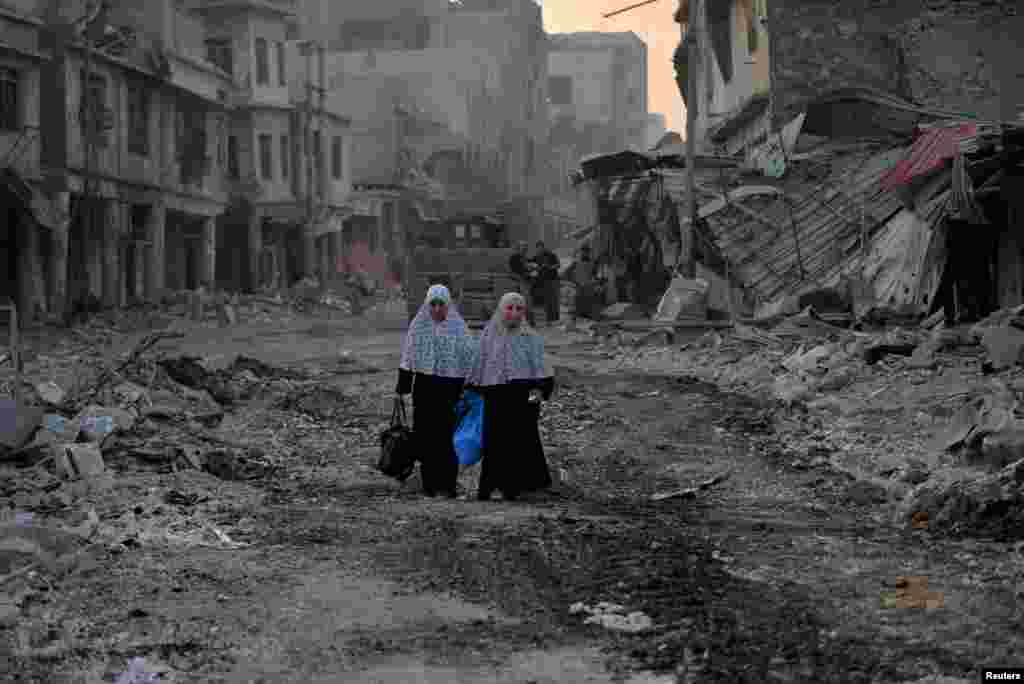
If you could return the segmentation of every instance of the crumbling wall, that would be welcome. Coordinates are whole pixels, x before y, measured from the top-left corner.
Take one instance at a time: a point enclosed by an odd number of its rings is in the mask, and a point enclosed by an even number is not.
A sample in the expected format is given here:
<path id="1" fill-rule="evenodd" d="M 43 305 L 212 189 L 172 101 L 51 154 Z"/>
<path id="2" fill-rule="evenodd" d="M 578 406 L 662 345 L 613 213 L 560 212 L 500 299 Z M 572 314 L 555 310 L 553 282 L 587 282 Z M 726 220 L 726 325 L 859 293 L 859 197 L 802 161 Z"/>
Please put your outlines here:
<path id="1" fill-rule="evenodd" d="M 995 2 L 988 0 L 773 0 L 769 1 L 769 29 L 773 39 L 772 53 L 776 124 L 787 122 L 799 112 L 806 100 L 831 89 L 865 85 L 940 108 L 977 114 L 985 118 L 1015 119 L 1024 102 L 1024 75 L 1018 43 L 1024 19 L 1017 15 L 1018 2 Z"/>

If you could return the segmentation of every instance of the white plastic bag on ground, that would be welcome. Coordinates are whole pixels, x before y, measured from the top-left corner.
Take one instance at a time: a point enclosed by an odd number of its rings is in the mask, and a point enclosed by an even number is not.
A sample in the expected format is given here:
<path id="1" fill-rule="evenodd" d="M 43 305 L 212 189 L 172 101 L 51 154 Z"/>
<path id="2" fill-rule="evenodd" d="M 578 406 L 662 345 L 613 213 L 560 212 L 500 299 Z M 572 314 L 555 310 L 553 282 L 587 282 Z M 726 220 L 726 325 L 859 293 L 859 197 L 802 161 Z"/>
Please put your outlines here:
<path id="1" fill-rule="evenodd" d="M 707 318 L 709 287 L 709 283 L 702 279 L 688 279 L 675 275 L 660 302 L 654 320 L 670 322 L 677 320 L 682 316 L 699 318 Z"/>

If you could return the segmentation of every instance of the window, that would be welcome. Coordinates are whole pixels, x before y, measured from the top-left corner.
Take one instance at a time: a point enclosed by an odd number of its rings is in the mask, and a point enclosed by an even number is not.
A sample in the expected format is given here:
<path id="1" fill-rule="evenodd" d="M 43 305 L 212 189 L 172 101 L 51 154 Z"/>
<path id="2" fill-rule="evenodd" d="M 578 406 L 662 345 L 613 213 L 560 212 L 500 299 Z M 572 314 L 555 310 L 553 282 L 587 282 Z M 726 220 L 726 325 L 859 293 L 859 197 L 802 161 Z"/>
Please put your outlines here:
<path id="1" fill-rule="evenodd" d="M 269 85 L 270 78 L 268 42 L 265 38 L 255 38 L 256 81 L 257 85 Z"/>
<path id="2" fill-rule="evenodd" d="M 100 147 L 107 147 L 109 140 L 104 133 L 113 127 L 113 115 L 107 104 L 107 82 L 105 77 L 99 74 L 90 74 L 87 79 L 84 69 L 81 74 L 81 81 L 83 85 L 82 100 L 79 114 L 83 132 L 83 136 L 91 137 L 93 142 Z"/>
<path id="3" fill-rule="evenodd" d="M 260 161 L 261 177 L 265 180 L 273 180 L 272 165 L 272 137 L 267 134 L 260 134 L 258 137 L 258 142 Z"/>
<path id="4" fill-rule="evenodd" d="M 376 223 L 371 223 L 368 227 L 368 248 L 371 253 L 375 253 L 378 248 L 378 241 L 380 229 L 380 218 Z"/>
<path id="5" fill-rule="evenodd" d="M 342 140 L 340 136 L 334 136 L 332 140 L 332 177 L 336 180 L 340 180 L 342 177 Z"/>
<path id="6" fill-rule="evenodd" d="M 323 181 L 324 170 L 322 164 L 322 140 L 320 131 L 313 132 L 312 150 L 312 154 L 314 169 L 314 178 L 317 183 Z"/>
<path id="7" fill-rule="evenodd" d="M 393 252 L 395 246 L 394 205 L 391 201 L 382 203 L 382 230 L 383 234 L 384 250 L 389 253 Z"/>
<path id="8" fill-rule="evenodd" d="M 180 99 L 178 103 L 176 140 L 177 160 L 179 164 L 181 183 L 185 185 L 200 184 L 209 171 L 208 140 L 209 111 L 203 102 L 197 97 L 187 96 Z"/>
<path id="9" fill-rule="evenodd" d="M 238 140 L 237 136 L 229 135 L 227 142 L 227 159 L 228 173 L 229 177 L 236 180 L 240 178 L 240 168 L 239 157 Z"/>
<path id="10" fill-rule="evenodd" d="M 150 92 L 140 80 L 128 83 L 126 96 L 127 102 L 127 121 L 128 131 L 127 148 L 130 153 L 141 156 L 148 156 L 149 152 Z"/>
<path id="11" fill-rule="evenodd" d="M 287 86 L 286 73 L 286 54 L 284 42 L 277 42 L 276 46 L 277 56 L 278 86 Z"/>
<path id="12" fill-rule="evenodd" d="M 551 104 L 558 105 L 571 105 L 573 101 L 573 80 L 571 76 L 551 76 L 548 80 L 548 85 L 549 97 Z"/>
<path id="13" fill-rule="evenodd" d="M 227 119 L 223 116 L 219 116 L 216 121 L 216 135 L 217 157 L 217 166 L 222 169 L 225 168 L 227 155 L 226 148 L 228 136 L 227 135 Z"/>
<path id="14" fill-rule="evenodd" d="M 289 178 L 290 155 L 289 136 L 287 135 L 282 135 L 280 141 L 280 150 L 281 164 L 282 178 L 286 179 Z"/>
<path id="15" fill-rule="evenodd" d="M 20 86 L 20 73 L 12 68 L 0 68 L 0 130 L 19 130 L 21 121 Z"/>
<path id="16" fill-rule="evenodd" d="M 234 69 L 233 64 L 233 51 L 231 39 L 226 38 L 216 38 L 206 40 L 207 61 L 218 67 L 229 74 L 233 74 Z"/>

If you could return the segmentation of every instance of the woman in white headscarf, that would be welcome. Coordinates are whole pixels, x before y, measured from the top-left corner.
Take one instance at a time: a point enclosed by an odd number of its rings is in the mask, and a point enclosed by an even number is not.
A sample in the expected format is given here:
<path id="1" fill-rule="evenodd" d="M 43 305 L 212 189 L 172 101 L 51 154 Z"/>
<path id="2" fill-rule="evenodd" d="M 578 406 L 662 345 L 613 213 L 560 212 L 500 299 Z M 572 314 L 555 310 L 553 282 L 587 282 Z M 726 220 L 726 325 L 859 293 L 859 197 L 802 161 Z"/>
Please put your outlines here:
<path id="1" fill-rule="evenodd" d="M 489 500 L 495 490 L 500 491 L 506 500 L 513 500 L 521 494 L 548 488 L 552 481 L 541 443 L 538 424 L 541 401 L 549 399 L 554 389 L 553 374 L 546 363 L 543 338 L 525 321 L 527 306 L 525 298 L 517 293 L 508 293 L 501 298 L 498 308 L 482 335 L 473 369 L 466 383 L 481 393 L 485 400 L 481 472 L 478 493 L 478 500 Z"/>
<path id="2" fill-rule="evenodd" d="M 455 405 L 461 394 L 464 382 L 473 360 L 472 338 L 467 333 L 466 324 L 452 303 L 448 289 L 442 285 L 434 285 L 429 288 L 425 301 L 411 323 L 403 345 L 396 392 L 400 395 L 413 394 L 413 427 L 424 492 L 428 497 L 442 494 L 453 499 L 456 495 L 458 464 L 453 443 L 455 427 Z"/>

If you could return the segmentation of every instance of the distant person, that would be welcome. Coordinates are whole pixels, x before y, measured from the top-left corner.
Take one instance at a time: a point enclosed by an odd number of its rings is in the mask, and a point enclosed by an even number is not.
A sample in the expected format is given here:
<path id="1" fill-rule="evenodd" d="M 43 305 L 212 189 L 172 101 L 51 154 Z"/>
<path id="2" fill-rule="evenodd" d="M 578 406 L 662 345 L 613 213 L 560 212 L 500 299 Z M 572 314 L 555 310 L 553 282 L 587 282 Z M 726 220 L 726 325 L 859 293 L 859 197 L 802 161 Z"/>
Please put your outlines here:
<path id="1" fill-rule="evenodd" d="M 547 249 L 544 241 L 537 241 L 534 259 L 537 265 L 538 274 L 535 288 L 537 304 L 543 306 L 548 324 L 552 324 L 558 321 L 560 317 L 560 283 L 559 274 L 560 262 L 557 256 L 551 251 Z"/>
<path id="2" fill-rule="evenodd" d="M 597 263 L 593 260 L 590 245 L 584 245 L 580 250 L 579 256 L 568 272 L 569 280 L 575 285 L 575 291 L 573 311 L 573 323 L 580 317 L 590 319 L 594 318 L 594 308 L 596 304 Z"/>
<path id="3" fill-rule="evenodd" d="M 528 257 L 528 243 L 524 242 L 519 242 L 517 246 L 517 252 L 509 259 L 509 269 L 519 280 L 519 291 L 525 293 L 531 293 L 534 286 L 534 281 L 533 272 L 535 268 L 535 263 Z M 527 319 L 530 325 L 535 325 L 532 307 L 528 307 L 527 314 Z"/>

